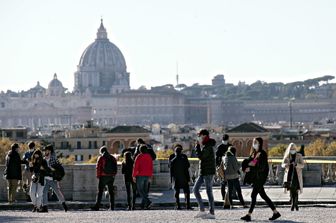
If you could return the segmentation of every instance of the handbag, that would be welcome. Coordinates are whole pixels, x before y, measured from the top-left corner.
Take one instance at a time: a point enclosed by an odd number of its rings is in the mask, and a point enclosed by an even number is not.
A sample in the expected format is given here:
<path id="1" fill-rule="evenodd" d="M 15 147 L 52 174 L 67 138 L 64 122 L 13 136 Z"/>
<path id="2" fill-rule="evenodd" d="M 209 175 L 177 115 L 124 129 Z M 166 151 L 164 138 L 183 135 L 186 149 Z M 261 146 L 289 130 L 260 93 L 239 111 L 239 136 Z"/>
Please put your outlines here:
<path id="1" fill-rule="evenodd" d="M 224 165 L 222 161 L 219 166 L 216 168 L 216 172 L 217 176 L 223 180 L 225 180 L 225 176 Z"/>

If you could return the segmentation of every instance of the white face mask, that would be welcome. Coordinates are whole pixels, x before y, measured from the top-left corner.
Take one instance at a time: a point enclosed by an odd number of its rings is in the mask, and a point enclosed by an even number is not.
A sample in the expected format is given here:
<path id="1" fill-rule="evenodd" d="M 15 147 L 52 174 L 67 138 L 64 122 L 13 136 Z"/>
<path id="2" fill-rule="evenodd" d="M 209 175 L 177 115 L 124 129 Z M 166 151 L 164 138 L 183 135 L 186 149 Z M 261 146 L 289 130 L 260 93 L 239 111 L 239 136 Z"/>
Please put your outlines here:
<path id="1" fill-rule="evenodd" d="M 253 148 L 257 151 L 259 150 L 259 145 L 257 144 L 253 144 Z"/>
<path id="2" fill-rule="evenodd" d="M 296 150 L 290 150 L 290 154 L 294 155 L 295 153 L 296 155 Z"/>
<path id="3" fill-rule="evenodd" d="M 229 144 L 228 143 L 228 141 L 224 140 L 221 142 L 225 145 Z"/>

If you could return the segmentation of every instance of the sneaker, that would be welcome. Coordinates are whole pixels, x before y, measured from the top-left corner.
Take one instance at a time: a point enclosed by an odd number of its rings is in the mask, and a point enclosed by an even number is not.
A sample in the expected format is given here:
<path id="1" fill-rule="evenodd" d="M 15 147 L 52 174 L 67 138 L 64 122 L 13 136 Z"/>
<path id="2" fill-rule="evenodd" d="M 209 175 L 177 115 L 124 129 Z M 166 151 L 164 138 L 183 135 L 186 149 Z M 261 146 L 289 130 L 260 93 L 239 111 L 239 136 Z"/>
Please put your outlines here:
<path id="1" fill-rule="evenodd" d="M 46 206 L 42 206 L 41 208 L 37 209 L 37 212 L 42 213 L 47 213 L 48 211 L 48 207 Z"/>
<path id="2" fill-rule="evenodd" d="M 271 221 L 275 220 L 279 218 L 281 216 L 279 212 L 276 213 L 275 212 L 271 218 L 268 219 Z"/>
<path id="3" fill-rule="evenodd" d="M 35 205 L 32 210 L 32 212 L 36 212 L 37 211 L 37 207 Z"/>
<path id="4" fill-rule="evenodd" d="M 186 206 L 188 207 L 185 209 L 190 210 L 194 210 L 194 208 L 190 206 Z"/>
<path id="5" fill-rule="evenodd" d="M 251 216 L 250 215 L 246 215 L 243 217 L 241 217 L 241 220 L 243 220 L 247 222 L 250 222 L 251 220 Z"/>
<path id="6" fill-rule="evenodd" d="M 205 219 L 215 219 L 215 214 L 208 213 L 202 218 Z"/>
<path id="7" fill-rule="evenodd" d="M 206 216 L 208 214 L 204 211 L 200 211 L 193 217 L 196 218 L 202 218 Z"/>

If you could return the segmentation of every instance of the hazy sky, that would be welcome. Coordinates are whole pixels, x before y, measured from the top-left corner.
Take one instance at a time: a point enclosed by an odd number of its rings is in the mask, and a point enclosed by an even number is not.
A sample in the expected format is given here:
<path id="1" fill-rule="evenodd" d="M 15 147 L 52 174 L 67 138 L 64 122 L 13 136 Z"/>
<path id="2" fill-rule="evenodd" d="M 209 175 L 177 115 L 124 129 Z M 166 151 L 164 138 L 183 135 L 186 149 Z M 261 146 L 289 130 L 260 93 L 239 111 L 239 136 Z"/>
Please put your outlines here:
<path id="1" fill-rule="evenodd" d="M 65 87 L 72 90 L 74 83 L 74 75 L 81 55 L 85 48 L 95 40 L 102 15 L 110 41 L 117 45 L 126 59 L 127 69 L 130 74 L 132 88 L 137 88 L 142 85 L 153 86 L 176 82 L 176 62 L 178 62 L 180 82 L 189 85 L 193 83 L 210 84 L 213 77 L 217 74 L 224 74 L 227 82 L 236 83 L 240 80 L 249 83 L 259 80 L 270 82 L 280 81 L 285 82 L 300 80 L 326 75 L 336 75 L 336 1 L 332 0 L 190 0 L 74 0 L 0 0 L 0 73 L 1 77 L 0 90 L 24 90 L 35 86 L 38 80 L 46 88 L 55 71 Z"/>

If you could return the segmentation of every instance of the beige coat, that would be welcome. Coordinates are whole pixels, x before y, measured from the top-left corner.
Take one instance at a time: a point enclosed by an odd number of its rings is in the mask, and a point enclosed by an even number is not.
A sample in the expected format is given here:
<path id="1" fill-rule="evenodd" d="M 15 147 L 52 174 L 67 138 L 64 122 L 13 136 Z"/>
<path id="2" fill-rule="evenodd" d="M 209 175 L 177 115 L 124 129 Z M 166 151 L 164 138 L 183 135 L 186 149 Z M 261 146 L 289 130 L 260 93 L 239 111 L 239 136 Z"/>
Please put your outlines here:
<path id="1" fill-rule="evenodd" d="M 302 155 L 300 153 L 296 153 L 296 160 L 295 158 L 296 169 L 298 177 L 300 189 L 300 193 L 304 192 L 303 191 L 303 181 L 302 170 L 304 167 L 304 161 Z M 289 167 L 286 167 L 286 164 L 290 165 L 290 160 L 289 155 L 283 160 L 282 167 L 285 168 L 284 181 L 285 182 L 287 181 L 288 171 L 289 171 Z"/>

